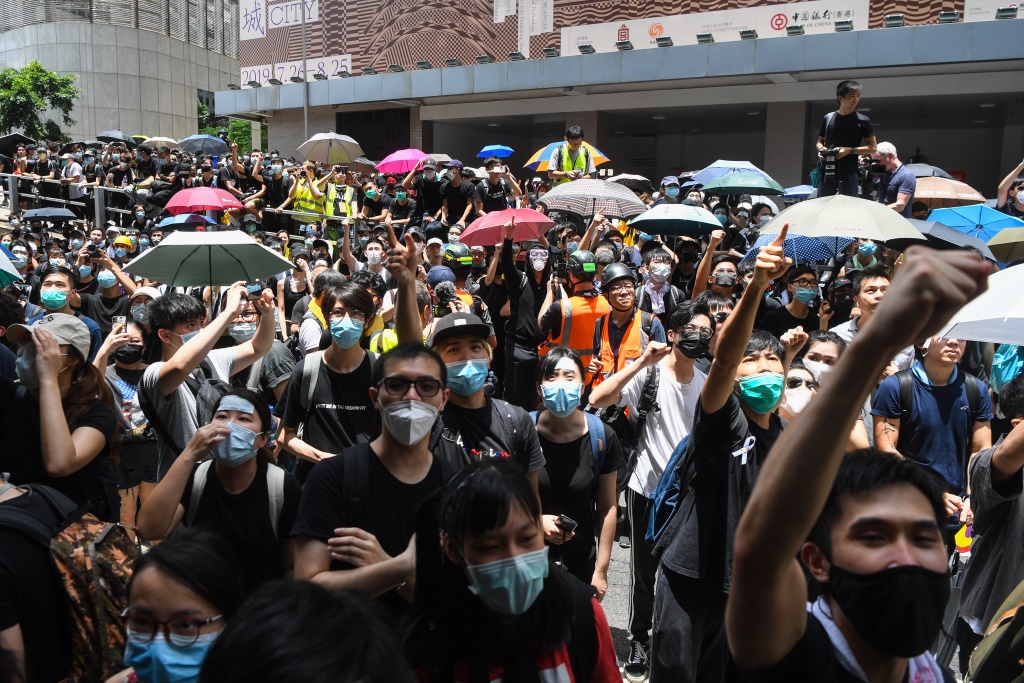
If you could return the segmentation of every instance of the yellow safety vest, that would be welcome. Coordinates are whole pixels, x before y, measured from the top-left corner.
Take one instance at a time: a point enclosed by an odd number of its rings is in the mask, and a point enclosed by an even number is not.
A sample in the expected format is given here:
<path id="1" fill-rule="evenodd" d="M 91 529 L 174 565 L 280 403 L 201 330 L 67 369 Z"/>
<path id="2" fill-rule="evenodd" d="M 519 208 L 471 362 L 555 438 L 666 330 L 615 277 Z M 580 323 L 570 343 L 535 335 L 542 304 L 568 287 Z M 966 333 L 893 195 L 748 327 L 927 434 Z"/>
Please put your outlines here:
<path id="1" fill-rule="evenodd" d="M 355 194 L 353 186 L 342 186 L 345 188 L 342 197 L 340 209 L 340 213 L 336 211 L 336 201 L 338 198 L 338 185 L 335 183 L 329 183 L 324 192 L 326 199 L 325 209 L 328 216 L 342 215 L 346 217 L 351 217 L 354 213 L 352 202 Z"/>
<path id="2" fill-rule="evenodd" d="M 323 196 L 319 199 L 314 198 L 309 184 L 310 180 L 298 183 L 292 204 L 293 211 L 317 214 L 324 214 L 325 205 L 325 200 Z M 294 215 L 293 218 L 296 222 L 304 223 L 311 223 L 320 221 L 319 216 L 306 216 Z"/>
<path id="3" fill-rule="evenodd" d="M 560 147 L 561 169 L 556 169 L 568 173 L 575 170 L 580 170 L 585 174 L 589 165 L 589 151 L 582 145 L 574 163 L 571 158 L 568 145 L 567 143 Z M 561 184 L 570 181 L 570 177 L 554 178 L 552 184 Z"/>

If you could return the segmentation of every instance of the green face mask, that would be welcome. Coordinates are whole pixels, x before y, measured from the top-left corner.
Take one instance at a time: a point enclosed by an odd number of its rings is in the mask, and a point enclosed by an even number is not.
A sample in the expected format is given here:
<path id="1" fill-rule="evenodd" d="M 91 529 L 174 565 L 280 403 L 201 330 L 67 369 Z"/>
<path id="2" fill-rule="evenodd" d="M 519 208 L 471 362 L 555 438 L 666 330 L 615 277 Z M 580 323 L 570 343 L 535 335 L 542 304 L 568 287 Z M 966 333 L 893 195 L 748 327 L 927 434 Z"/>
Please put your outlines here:
<path id="1" fill-rule="evenodd" d="M 365 193 L 366 198 L 373 200 L 377 195 L 377 191 L 375 190 L 367 190 Z"/>
<path id="2" fill-rule="evenodd" d="M 407 196 L 407 192 L 397 192 L 395 196 L 398 201 L 402 201 L 406 200 Z"/>
<path id="3" fill-rule="evenodd" d="M 761 373 L 738 379 L 740 400 L 756 413 L 761 414 L 766 414 L 772 411 L 777 405 L 782 395 L 784 384 L 784 375 L 776 373 Z"/>
<path id="4" fill-rule="evenodd" d="M 40 301 L 48 311 L 55 311 L 64 307 L 67 301 L 68 296 L 68 292 L 56 289 L 49 289 L 40 292 Z"/>

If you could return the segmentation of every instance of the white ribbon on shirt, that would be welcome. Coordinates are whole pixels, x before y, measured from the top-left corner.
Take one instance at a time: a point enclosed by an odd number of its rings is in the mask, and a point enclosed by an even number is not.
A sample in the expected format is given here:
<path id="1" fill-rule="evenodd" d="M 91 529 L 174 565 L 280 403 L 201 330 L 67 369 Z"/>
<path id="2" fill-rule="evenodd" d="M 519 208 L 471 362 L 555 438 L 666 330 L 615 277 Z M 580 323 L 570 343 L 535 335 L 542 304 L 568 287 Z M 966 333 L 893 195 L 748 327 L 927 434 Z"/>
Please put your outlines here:
<path id="1" fill-rule="evenodd" d="M 731 453 L 735 457 L 741 457 L 741 466 L 747 465 L 748 456 L 748 452 L 753 449 L 756 442 L 755 436 L 749 436 L 746 440 L 741 448 Z"/>

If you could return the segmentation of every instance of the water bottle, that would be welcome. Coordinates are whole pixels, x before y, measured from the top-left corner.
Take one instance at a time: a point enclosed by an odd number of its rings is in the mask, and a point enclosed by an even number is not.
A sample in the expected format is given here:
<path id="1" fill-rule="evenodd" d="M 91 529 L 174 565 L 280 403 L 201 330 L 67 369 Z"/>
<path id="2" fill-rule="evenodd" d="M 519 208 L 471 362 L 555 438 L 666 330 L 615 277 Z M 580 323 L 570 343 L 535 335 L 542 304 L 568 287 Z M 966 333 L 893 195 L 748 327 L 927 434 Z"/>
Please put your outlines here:
<path id="1" fill-rule="evenodd" d="M 122 180 L 122 184 L 121 185 L 122 189 L 127 187 L 128 182 L 127 173 L 123 176 Z"/>

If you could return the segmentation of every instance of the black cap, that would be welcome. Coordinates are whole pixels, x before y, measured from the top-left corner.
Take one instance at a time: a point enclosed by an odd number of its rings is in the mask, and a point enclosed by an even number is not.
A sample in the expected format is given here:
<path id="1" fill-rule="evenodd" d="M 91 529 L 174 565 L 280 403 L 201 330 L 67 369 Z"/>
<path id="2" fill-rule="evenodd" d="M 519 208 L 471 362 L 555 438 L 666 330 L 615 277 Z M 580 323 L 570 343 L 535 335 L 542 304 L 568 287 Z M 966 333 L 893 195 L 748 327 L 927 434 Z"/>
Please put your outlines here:
<path id="1" fill-rule="evenodd" d="M 834 290 L 844 286 L 852 286 L 852 280 L 845 278 L 837 278 L 830 284 L 829 289 Z"/>
<path id="2" fill-rule="evenodd" d="M 601 291 L 607 295 L 611 285 L 615 281 L 628 278 L 636 286 L 636 278 L 631 268 L 624 263 L 612 263 L 604 268 L 601 279 Z"/>
<path id="3" fill-rule="evenodd" d="M 453 312 L 439 319 L 436 323 L 430 341 L 432 347 L 447 339 L 455 336 L 468 335 L 486 339 L 491 335 L 490 328 L 478 317 L 466 312 Z"/>

